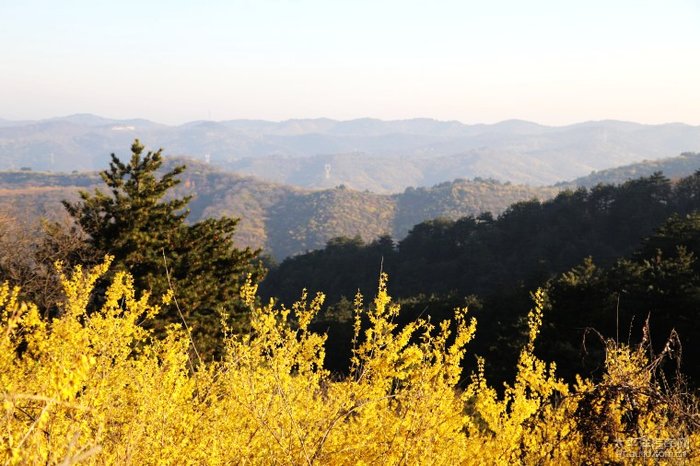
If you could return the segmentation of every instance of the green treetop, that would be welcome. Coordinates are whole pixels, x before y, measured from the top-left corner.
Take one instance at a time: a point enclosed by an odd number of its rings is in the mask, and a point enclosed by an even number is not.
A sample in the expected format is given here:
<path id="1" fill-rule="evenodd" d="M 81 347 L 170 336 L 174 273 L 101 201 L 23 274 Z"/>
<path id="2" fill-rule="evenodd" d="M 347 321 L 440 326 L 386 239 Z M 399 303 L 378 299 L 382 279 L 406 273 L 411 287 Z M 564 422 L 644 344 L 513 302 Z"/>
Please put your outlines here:
<path id="1" fill-rule="evenodd" d="M 167 198 L 170 189 L 180 183 L 178 176 L 185 170 L 185 166 L 177 166 L 161 176 L 158 172 L 163 163 L 162 150 L 144 153 L 144 147 L 137 139 L 131 147 L 132 155 L 129 164 L 122 163 L 114 153 L 109 168 L 100 175 L 109 189 L 109 194 L 96 189 L 94 193 L 80 192 L 81 200 L 75 204 L 64 200 L 63 205 L 89 236 L 87 242 L 100 253 L 113 255 L 115 268 L 129 271 L 134 277 L 136 289 L 150 290 L 155 300 L 172 288 L 182 313 L 200 345 L 206 351 L 212 351 L 215 346 L 215 337 L 219 331 L 220 311 L 224 311 L 240 324 L 243 308 L 239 298 L 239 287 L 249 273 L 255 282 L 261 278 L 262 270 L 256 259 L 259 252 L 235 247 L 232 239 L 239 219 L 228 218 L 209 219 L 190 225 L 185 222 L 189 211 L 185 209 L 191 197 Z M 181 321 L 177 308 L 164 311 L 164 321 Z"/>

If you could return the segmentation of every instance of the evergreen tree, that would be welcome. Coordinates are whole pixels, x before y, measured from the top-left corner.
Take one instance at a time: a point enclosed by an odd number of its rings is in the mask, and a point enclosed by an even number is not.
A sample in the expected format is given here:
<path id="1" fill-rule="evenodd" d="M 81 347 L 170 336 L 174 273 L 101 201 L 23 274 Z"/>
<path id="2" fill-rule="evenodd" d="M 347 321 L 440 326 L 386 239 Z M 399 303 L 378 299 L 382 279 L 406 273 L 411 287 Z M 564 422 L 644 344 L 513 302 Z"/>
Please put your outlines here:
<path id="1" fill-rule="evenodd" d="M 185 170 L 185 166 L 177 166 L 162 175 L 158 173 L 163 163 L 162 150 L 144 153 L 144 146 L 136 139 L 131 148 L 132 154 L 130 162 L 126 165 L 113 153 L 109 169 L 100 174 L 110 191 L 80 192 L 81 201 L 74 203 L 63 201 L 64 206 L 90 237 L 86 241 L 100 253 L 114 255 L 114 269 L 127 271 L 134 276 L 136 289 L 150 290 L 155 301 L 172 287 L 179 308 L 164 309 L 163 323 L 181 321 L 182 316 L 191 328 L 200 352 L 213 353 L 216 349 L 216 341 L 220 331 L 221 310 L 230 316 L 234 327 L 241 324 L 243 307 L 238 294 L 241 283 L 250 273 L 256 282 L 262 277 L 262 268 L 256 259 L 259 251 L 236 248 L 232 242 L 238 219 L 230 218 L 210 219 L 191 225 L 186 224 L 190 196 L 179 198 L 167 197 L 169 191 L 181 181 L 177 177 Z"/>

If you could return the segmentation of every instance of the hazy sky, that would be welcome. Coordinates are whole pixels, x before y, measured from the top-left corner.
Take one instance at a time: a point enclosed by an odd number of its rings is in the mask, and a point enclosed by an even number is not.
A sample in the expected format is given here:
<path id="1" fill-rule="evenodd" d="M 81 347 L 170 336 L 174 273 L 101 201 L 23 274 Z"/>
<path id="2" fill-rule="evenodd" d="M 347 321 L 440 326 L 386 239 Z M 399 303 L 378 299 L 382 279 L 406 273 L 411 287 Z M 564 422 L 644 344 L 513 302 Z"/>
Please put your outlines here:
<path id="1" fill-rule="evenodd" d="M 0 118 L 32 119 L 87 112 L 118 118 L 142 117 L 166 123 L 181 123 L 188 120 L 249 118 L 277 120 L 312 117 L 397 119 L 425 117 L 474 123 L 519 118 L 555 125 L 594 119 L 620 119 L 651 123 L 678 121 L 699 125 L 700 117 L 700 0 L 571 1 L 251 0 L 206 1 L 0 0 Z"/>

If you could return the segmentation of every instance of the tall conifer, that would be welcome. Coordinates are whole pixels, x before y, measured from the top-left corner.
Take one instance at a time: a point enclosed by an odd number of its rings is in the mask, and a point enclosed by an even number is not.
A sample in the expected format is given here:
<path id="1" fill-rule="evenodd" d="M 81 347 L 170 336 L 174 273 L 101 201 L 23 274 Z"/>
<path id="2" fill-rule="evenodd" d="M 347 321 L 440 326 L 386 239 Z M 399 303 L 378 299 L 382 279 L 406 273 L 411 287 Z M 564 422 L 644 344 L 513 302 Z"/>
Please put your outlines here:
<path id="1" fill-rule="evenodd" d="M 129 271 L 134 277 L 136 288 L 151 291 L 153 299 L 158 299 L 172 287 L 182 316 L 176 308 L 164 309 L 163 322 L 185 320 L 192 329 L 196 341 L 206 353 L 214 351 L 220 327 L 221 310 L 233 318 L 233 325 L 241 325 L 243 308 L 238 294 L 241 283 L 250 273 L 255 281 L 262 277 L 262 269 L 257 260 L 259 251 L 236 248 L 232 240 L 239 220 L 227 217 L 206 220 L 190 225 L 185 222 L 189 212 L 186 207 L 191 197 L 175 198 L 166 195 L 181 181 L 178 177 L 186 168 L 182 164 L 161 175 L 159 171 L 163 165 L 162 150 L 144 152 L 144 146 L 136 139 L 131 148 L 131 160 L 127 165 L 112 153 L 109 169 L 102 172 L 101 177 L 110 191 L 80 192 L 81 201 L 74 203 L 63 201 L 64 206 L 89 236 L 87 240 L 98 252 L 114 255 L 114 268 Z"/>

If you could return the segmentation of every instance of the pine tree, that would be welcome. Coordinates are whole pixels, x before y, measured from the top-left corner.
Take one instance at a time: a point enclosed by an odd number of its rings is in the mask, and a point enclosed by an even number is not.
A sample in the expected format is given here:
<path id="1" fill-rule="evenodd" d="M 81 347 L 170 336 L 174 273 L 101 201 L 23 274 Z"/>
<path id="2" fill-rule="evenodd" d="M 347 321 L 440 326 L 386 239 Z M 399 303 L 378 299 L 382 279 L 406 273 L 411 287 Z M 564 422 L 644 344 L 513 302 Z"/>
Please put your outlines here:
<path id="1" fill-rule="evenodd" d="M 163 165 L 162 149 L 155 152 L 149 151 L 144 155 L 144 146 L 136 139 L 131 148 L 132 154 L 130 162 L 125 165 L 114 153 L 108 170 L 102 172 L 101 177 L 110 191 L 80 192 L 81 201 L 74 203 L 63 201 L 65 208 L 89 236 L 88 243 L 101 253 L 114 255 L 114 270 L 125 270 L 133 275 L 137 289 L 150 291 L 154 300 L 159 299 L 170 287 L 174 291 L 179 309 L 164 309 L 163 322 L 179 322 L 183 317 L 192 330 L 200 352 L 211 353 L 215 351 L 217 337 L 220 333 L 221 311 L 232 317 L 232 326 L 241 326 L 243 306 L 240 302 L 239 287 L 250 273 L 254 281 L 259 280 L 263 272 L 257 258 L 259 251 L 235 248 L 233 241 L 238 219 L 229 218 L 209 219 L 190 225 L 185 222 L 189 212 L 186 207 L 191 197 L 173 198 L 166 195 L 181 181 L 178 177 L 186 168 L 182 164 L 161 175 L 159 171 Z"/>

